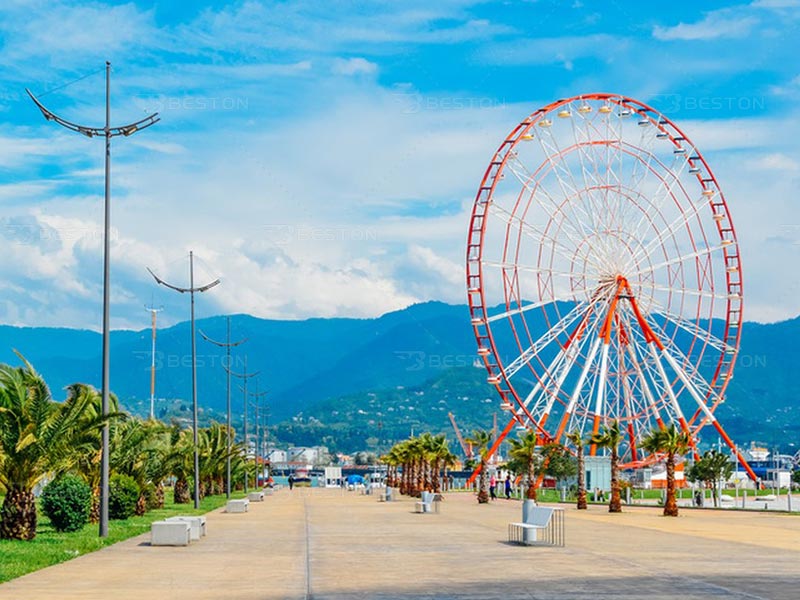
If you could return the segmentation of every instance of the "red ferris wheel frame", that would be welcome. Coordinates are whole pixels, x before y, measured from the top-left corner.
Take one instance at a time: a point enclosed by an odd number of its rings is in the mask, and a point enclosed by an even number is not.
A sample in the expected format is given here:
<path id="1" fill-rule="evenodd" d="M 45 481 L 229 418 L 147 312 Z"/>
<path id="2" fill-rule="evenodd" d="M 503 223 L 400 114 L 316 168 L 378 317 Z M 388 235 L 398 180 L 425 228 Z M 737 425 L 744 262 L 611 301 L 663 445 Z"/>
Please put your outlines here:
<path id="1" fill-rule="evenodd" d="M 484 174 L 473 205 L 467 242 L 466 277 L 471 322 L 488 378 L 501 397 L 501 407 L 512 416 L 491 450 L 492 454 L 515 425 L 535 430 L 543 442 L 560 442 L 575 407 L 563 399 L 561 417 L 556 429 L 547 423 L 549 409 L 534 414 L 529 399 L 556 381 L 545 365 L 539 358 L 540 370 L 531 367 L 532 357 L 539 350 L 525 343 L 534 339 L 522 312 L 536 307 L 534 303 L 525 306 L 520 290 L 519 239 L 514 240 L 509 217 L 502 257 L 503 312 L 492 314 L 487 295 L 488 276 L 485 263 L 487 227 L 499 183 L 512 163 L 517 160 L 517 147 L 533 137 L 539 129 L 552 126 L 550 116 L 569 117 L 575 112 L 592 111 L 591 104 L 600 106 L 599 111 L 637 119 L 639 125 L 653 128 L 655 136 L 670 143 L 674 154 L 681 155 L 698 185 L 719 242 L 718 255 L 724 267 L 724 325 L 718 346 L 723 349 L 716 357 L 706 386 L 697 385 L 689 358 L 695 343 L 694 339 L 682 362 L 664 348 L 663 332 L 656 332 L 643 317 L 630 282 L 621 274 L 605 286 L 615 291 L 608 296 L 604 315 L 595 318 L 602 323 L 584 361 L 583 378 L 596 357 L 606 353 L 613 329 L 621 349 L 629 345 L 628 334 L 616 313 L 618 306 L 627 305 L 631 323 L 638 323 L 640 340 L 656 350 L 652 360 L 667 378 L 661 362 L 665 362 L 674 370 L 672 380 L 688 392 L 695 404 L 693 414 L 685 416 L 666 383 L 662 391 L 666 405 L 671 401 L 672 419 L 695 440 L 703 427 L 710 424 L 736 455 L 754 481 L 754 473 L 714 415 L 732 375 L 740 341 L 743 306 L 741 264 L 736 235 L 722 191 L 708 164 L 682 130 L 653 108 L 635 99 L 615 94 L 595 93 L 558 100 L 536 111 L 516 126 L 498 148 Z M 531 181 L 558 168 L 557 163 L 579 146 L 592 144 L 609 146 L 614 141 L 618 152 L 635 153 L 634 145 L 625 149 L 622 141 L 605 139 L 587 139 L 557 151 L 528 175 Z M 508 327 L 521 355 L 511 361 L 505 361 L 491 324 L 499 321 Z M 522 366 L 528 366 L 536 379 L 533 392 L 525 398 L 511 380 Z M 557 332 L 559 357 L 568 356 L 570 345 L 584 334 L 585 323 L 582 319 L 565 341 L 566 330 Z M 660 457 L 639 455 L 634 437 L 632 418 L 629 423 L 630 451 L 626 466 L 642 466 L 656 461 Z M 541 239 L 554 239 L 562 233 L 561 227 L 548 222 Z M 608 416 L 595 411 L 591 419 L 594 432 Z M 528 211 L 526 207 L 521 217 L 515 214 L 518 238 L 522 238 L 522 224 Z M 651 408 L 656 423 L 663 425 L 656 402 Z M 716 293 L 712 276 L 699 273 L 697 278 L 706 277 L 712 293 Z M 517 213 L 524 189 L 511 209 Z M 692 323 L 681 323 L 682 328 L 691 333 Z M 601 370 L 599 391 L 606 388 Z M 706 348 L 704 344 L 698 351 L 701 359 Z M 540 248 L 537 267 L 541 267 L 542 253 Z M 560 199 L 566 204 L 572 200 L 566 195 Z M 648 393 L 646 384 L 640 390 Z M 616 191 L 623 194 L 621 184 Z M 636 189 L 624 193 L 636 194 Z"/>

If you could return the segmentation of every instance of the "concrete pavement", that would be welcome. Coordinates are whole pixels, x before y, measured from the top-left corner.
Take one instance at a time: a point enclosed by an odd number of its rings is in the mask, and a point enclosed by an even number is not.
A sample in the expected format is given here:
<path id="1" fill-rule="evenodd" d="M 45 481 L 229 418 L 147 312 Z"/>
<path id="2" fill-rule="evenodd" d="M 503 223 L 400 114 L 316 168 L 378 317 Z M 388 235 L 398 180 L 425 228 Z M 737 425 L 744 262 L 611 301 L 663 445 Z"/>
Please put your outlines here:
<path id="1" fill-rule="evenodd" d="M 520 520 L 520 502 L 499 500 L 487 506 L 478 506 L 471 494 L 448 494 L 440 514 L 414 514 L 412 499 L 380 504 L 375 497 L 337 490 L 299 488 L 279 491 L 262 503 L 251 503 L 248 514 L 208 513 L 208 537 L 185 548 L 150 547 L 147 534 L 0 585 L 0 599 L 54 598 L 60 600 L 253 599 L 343 599 L 514 598 L 543 599 L 560 598 L 681 598 L 794 599 L 800 597 L 800 517 L 773 513 L 685 510 L 677 520 L 660 517 L 660 509 L 631 507 L 624 514 L 610 515 L 602 505 L 583 512 L 566 507 L 566 548 L 519 547 L 506 543 L 507 523 Z"/>

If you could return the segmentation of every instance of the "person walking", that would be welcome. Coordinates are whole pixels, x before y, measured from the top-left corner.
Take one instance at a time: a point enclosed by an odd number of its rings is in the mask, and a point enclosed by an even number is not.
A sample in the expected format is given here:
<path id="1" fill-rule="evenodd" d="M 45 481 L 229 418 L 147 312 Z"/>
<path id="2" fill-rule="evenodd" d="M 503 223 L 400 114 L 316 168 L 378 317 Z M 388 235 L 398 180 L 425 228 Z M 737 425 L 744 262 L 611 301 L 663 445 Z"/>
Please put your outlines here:
<path id="1" fill-rule="evenodd" d="M 489 488 L 491 500 L 496 500 L 497 498 L 496 492 L 497 482 L 496 474 L 492 474 L 490 480 L 490 484 Z"/>
<path id="2" fill-rule="evenodd" d="M 511 483 L 510 474 L 507 474 L 505 481 L 505 494 L 507 499 L 511 498 L 512 485 Z"/>
<path id="3" fill-rule="evenodd" d="M 293 475 L 290 474 L 288 478 L 288 484 L 290 491 L 293 489 L 294 483 L 294 479 Z"/>

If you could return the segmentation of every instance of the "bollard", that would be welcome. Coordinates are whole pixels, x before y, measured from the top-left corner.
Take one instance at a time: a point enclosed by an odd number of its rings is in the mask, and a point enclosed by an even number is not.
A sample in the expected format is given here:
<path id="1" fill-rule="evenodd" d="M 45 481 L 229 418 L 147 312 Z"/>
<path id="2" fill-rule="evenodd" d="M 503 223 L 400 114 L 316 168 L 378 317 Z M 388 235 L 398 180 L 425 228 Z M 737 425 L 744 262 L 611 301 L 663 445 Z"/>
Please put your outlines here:
<path id="1" fill-rule="evenodd" d="M 792 497 L 791 492 L 790 490 L 787 494 L 788 511 L 791 512 L 792 510 Z"/>
<path id="2" fill-rule="evenodd" d="M 630 487 L 626 487 L 626 504 L 629 505 L 631 504 L 631 489 Z"/>
<path id="3" fill-rule="evenodd" d="M 744 509 L 747 496 L 747 490 L 745 489 L 743 490 L 742 499 L 742 509 Z"/>

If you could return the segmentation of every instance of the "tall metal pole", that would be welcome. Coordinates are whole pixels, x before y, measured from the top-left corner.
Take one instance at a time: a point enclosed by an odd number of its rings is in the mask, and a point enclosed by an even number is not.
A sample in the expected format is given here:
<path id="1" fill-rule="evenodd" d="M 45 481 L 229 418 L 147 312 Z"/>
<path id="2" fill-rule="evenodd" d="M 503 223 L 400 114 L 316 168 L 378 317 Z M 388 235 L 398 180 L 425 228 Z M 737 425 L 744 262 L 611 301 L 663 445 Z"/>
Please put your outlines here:
<path id="1" fill-rule="evenodd" d="M 193 254 L 191 250 L 189 254 L 190 264 L 190 294 L 191 316 L 191 340 L 192 362 L 192 391 L 193 413 L 193 435 L 194 457 L 194 507 L 199 509 L 199 493 L 200 489 L 199 476 L 198 423 L 197 388 L 196 349 L 195 310 L 194 287 Z"/>
<path id="2" fill-rule="evenodd" d="M 225 366 L 227 383 L 226 388 L 226 403 L 227 415 L 226 419 L 227 435 L 227 439 L 226 448 L 227 452 L 226 461 L 226 497 L 230 499 L 231 491 L 231 457 L 232 439 L 231 406 L 231 348 L 239 345 L 245 342 L 246 338 L 240 340 L 236 342 L 231 342 L 231 316 L 227 317 L 227 342 L 219 342 L 212 339 L 207 336 L 200 330 L 200 335 L 207 341 L 218 346 L 226 348 L 227 363 Z"/>
<path id="3" fill-rule="evenodd" d="M 110 342 L 109 320 L 110 282 L 110 152 L 111 145 L 110 116 L 110 63 L 106 61 L 105 125 L 104 129 L 105 143 L 105 178 L 104 201 L 104 240 L 103 279 L 102 358 L 102 413 L 105 418 L 109 414 Z M 110 474 L 109 459 L 109 423 L 105 422 L 102 429 L 101 480 L 101 504 L 99 537 L 107 537 L 108 533 L 109 505 L 109 478 Z"/>
<path id="4" fill-rule="evenodd" d="M 190 272 L 190 288 L 183 288 L 172 285 L 161 279 L 148 269 L 158 284 L 163 285 L 180 293 L 190 293 L 190 301 L 191 341 L 192 363 L 192 391 L 193 413 L 193 448 L 194 470 L 194 507 L 199 509 L 199 479 L 198 424 L 197 388 L 196 369 L 196 341 L 194 308 L 195 304 L 194 296 L 195 292 L 204 292 L 219 284 L 221 280 L 217 279 L 208 284 L 195 288 L 194 283 L 193 260 L 193 253 L 191 250 L 189 254 Z"/>
<path id="5" fill-rule="evenodd" d="M 78 132 L 91 138 L 101 136 L 105 137 L 104 200 L 104 241 L 103 276 L 102 354 L 101 375 L 102 414 L 106 419 L 103 426 L 101 436 L 100 501 L 100 512 L 99 533 L 100 537 L 108 537 L 109 455 L 109 426 L 107 419 L 109 413 L 110 331 L 109 317 L 110 309 L 110 161 L 111 138 L 120 135 L 128 136 L 159 121 L 158 113 L 154 113 L 139 121 L 120 127 L 110 127 L 110 62 L 106 61 L 105 66 L 105 127 L 88 127 L 65 120 L 43 106 L 39 100 L 26 88 L 28 94 L 48 121 L 53 121 L 72 131 Z"/>
<path id="6" fill-rule="evenodd" d="M 149 417 L 152 421 L 155 417 L 154 405 L 155 403 L 155 385 L 156 363 L 156 351 L 157 319 L 156 315 L 164 308 L 156 308 L 151 304 L 149 307 L 145 306 L 146 310 L 151 313 L 151 356 L 150 391 L 150 406 Z"/>
<path id="7" fill-rule="evenodd" d="M 256 380 L 256 392 L 249 394 L 255 397 L 254 405 L 255 411 L 255 436 L 256 440 L 255 445 L 256 480 L 255 483 L 258 488 L 258 467 L 260 455 L 259 421 L 259 405 L 258 401 L 259 397 L 266 395 L 268 392 L 263 392 L 259 393 L 258 388 L 258 380 Z"/>
<path id="8" fill-rule="evenodd" d="M 229 373 L 235 377 L 243 379 L 243 384 L 242 388 L 243 392 L 243 431 L 245 455 L 244 488 L 246 493 L 248 491 L 248 480 L 247 465 L 248 443 L 247 416 L 247 406 L 248 400 L 247 383 L 248 379 L 258 375 L 259 371 L 249 374 L 247 372 L 247 356 L 245 356 L 244 371 L 243 373 L 236 373 L 228 369 Z"/>

